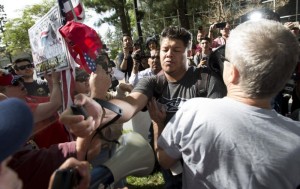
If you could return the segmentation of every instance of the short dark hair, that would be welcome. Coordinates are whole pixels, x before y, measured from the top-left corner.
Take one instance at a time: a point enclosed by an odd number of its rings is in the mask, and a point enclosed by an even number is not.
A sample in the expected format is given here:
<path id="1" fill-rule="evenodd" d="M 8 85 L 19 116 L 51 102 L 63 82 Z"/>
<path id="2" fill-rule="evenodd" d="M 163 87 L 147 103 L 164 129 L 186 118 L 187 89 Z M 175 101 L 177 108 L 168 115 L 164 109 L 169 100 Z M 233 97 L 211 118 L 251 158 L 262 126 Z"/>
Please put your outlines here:
<path id="1" fill-rule="evenodd" d="M 27 58 L 19 58 L 17 59 L 13 62 L 15 64 L 26 61 L 30 63 L 32 62 Z"/>
<path id="2" fill-rule="evenodd" d="M 199 30 L 202 31 L 203 30 L 203 26 L 201 24 L 198 28 L 198 32 Z"/>
<path id="3" fill-rule="evenodd" d="M 100 54 L 106 57 L 107 57 L 108 61 L 110 61 L 110 58 L 107 52 L 103 52 Z"/>
<path id="4" fill-rule="evenodd" d="M 133 46 L 136 47 L 138 46 L 139 47 L 143 46 L 142 45 L 142 43 L 140 39 L 136 39 L 135 41 L 134 39 Z"/>
<path id="5" fill-rule="evenodd" d="M 205 36 L 206 37 L 202 37 L 201 36 L 200 41 L 205 40 L 211 42 L 211 39 L 209 37 Z"/>
<path id="6" fill-rule="evenodd" d="M 132 38 L 131 34 L 127 33 L 123 33 L 122 38 L 122 39 L 126 36 L 130 37 L 131 38 Z"/>
<path id="7" fill-rule="evenodd" d="M 149 37 L 146 39 L 146 47 L 148 48 L 150 47 L 148 47 L 151 42 L 153 42 L 157 45 L 155 46 L 159 46 L 159 41 L 158 43 L 159 39 L 159 36 L 158 35 L 154 35 Z"/>
<path id="8" fill-rule="evenodd" d="M 191 48 L 192 42 L 192 35 L 189 31 L 184 28 L 175 26 L 171 26 L 164 29 L 161 34 L 161 41 L 164 38 L 177 39 L 183 41 L 185 47 Z"/>

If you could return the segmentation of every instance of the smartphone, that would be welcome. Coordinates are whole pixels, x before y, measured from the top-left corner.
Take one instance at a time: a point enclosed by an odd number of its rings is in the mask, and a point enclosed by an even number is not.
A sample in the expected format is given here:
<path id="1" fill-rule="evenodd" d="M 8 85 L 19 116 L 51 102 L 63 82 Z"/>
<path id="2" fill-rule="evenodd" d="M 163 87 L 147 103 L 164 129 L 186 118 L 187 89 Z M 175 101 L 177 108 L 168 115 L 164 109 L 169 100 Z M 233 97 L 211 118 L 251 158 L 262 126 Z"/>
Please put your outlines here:
<path id="1" fill-rule="evenodd" d="M 71 108 L 74 115 L 83 115 L 85 120 L 88 118 L 88 114 L 85 108 L 84 107 L 73 104 L 72 106 L 71 104 Z"/>
<path id="2" fill-rule="evenodd" d="M 227 23 L 228 22 L 223 22 L 215 24 L 215 27 L 218 28 L 225 28 Z"/>
<path id="3" fill-rule="evenodd" d="M 67 168 L 65 169 L 61 169 L 56 171 L 55 174 L 53 184 L 51 189 L 69 189 L 78 188 L 75 186 L 78 186 L 82 178 L 77 169 L 75 168 Z"/>

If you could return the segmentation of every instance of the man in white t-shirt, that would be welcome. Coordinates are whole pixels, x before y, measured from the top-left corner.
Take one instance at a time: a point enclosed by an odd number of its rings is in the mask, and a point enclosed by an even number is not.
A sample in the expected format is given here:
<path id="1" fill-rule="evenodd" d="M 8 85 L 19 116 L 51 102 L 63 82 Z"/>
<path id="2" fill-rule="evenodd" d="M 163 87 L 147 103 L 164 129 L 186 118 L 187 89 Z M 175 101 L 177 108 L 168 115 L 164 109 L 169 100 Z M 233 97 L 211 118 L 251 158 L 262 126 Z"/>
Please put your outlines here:
<path id="1" fill-rule="evenodd" d="M 298 60 L 299 47 L 296 38 L 278 22 L 266 20 L 249 21 L 242 24 L 232 31 L 226 45 L 223 78 L 228 92 L 226 97 L 222 99 L 195 98 L 188 101 L 179 109 L 165 127 L 161 126 L 155 127 L 155 132 L 159 136 L 155 150 L 161 166 L 167 169 L 176 164 L 179 160 L 183 158 L 183 188 L 228 188 L 232 189 L 253 188 L 292 189 L 300 186 L 300 123 L 280 115 L 271 109 L 271 99 L 282 89 L 294 70 Z M 148 109 L 163 113 L 163 109 L 157 109 L 157 103 L 153 100 Z"/>
<path id="2" fill-rule="evenodd" d="M 162 68 L 160 62 L 159 50 L 151 50 L 150 53 L 150 57 L 148 58 L 148 62 L 149 68 L 146 69 L 141 71 L 138 71 L 138 64 L 134 64 L 132 73 L 129 79 L 129 82 L 134 88 L 140 79 L 141 79 L 145 77 L 154 76 L 161 72 Z"/>

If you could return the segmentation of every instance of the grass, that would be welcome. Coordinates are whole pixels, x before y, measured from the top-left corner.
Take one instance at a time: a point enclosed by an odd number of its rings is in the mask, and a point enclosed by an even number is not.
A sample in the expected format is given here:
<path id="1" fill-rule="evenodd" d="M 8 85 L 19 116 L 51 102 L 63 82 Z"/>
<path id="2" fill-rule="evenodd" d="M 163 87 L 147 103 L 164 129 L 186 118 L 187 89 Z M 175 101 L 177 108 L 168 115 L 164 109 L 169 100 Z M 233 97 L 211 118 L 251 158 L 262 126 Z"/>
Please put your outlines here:
<path id="1" fill-rule="evenodd" d="M 129 176 L 126 178 L 127 182 L 127 187 L 130 189 L 163 189 L 163 185 L 164 183 L 162 175 L 160 172 L 158 172 L 151 175 L 144 177 L 137 177 Z"/>
<path id="2" fill-rule="evenodd" d="M 143 177 L 139 177 L 129 176 L 126 178 L 127 184 L 126 186 L 130 189 L 163 189 L 164 183 L 163 177 L 161 173 L 160 172 L 156 172 L 148 176 Z M 126 133 L 132 132 L 132 130 L 123 130 L 123 134 Z"/>

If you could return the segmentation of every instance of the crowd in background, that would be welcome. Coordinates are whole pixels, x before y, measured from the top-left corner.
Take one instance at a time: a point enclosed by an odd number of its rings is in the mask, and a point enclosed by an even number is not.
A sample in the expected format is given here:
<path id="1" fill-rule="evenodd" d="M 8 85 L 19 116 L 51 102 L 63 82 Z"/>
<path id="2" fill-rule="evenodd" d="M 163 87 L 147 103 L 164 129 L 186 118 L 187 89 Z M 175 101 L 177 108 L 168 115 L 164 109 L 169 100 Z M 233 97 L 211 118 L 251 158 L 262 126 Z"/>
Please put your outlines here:
<path id="1" fill-rule="evenodd" d="M 300 170 L 284 161 L 290 161 L 299 167 L 299 161 L 287 156 L 300 156 L 299 144 L 300 132 L 299 122 L 300 96 L 300 65 L 294 57 L 299 45 L 294 46 L 294 50 L 283 49 L 292 46 L 299 37 L 299 27 L 290 22 L 279 25 L 274 21 L 262 21 L 257 27 L 257 31 L 249 29 L 254 23 L 242 24 L 232 35 L 230 22 L 216 23 L 207 28 L 199 25 L 195 44 L 191 32 L 179 27 L 167 27 L 158 35 L 149 36 L 144 47 L 129 34 L 123 34 L 122 41 L 123 46 L 116 58 L 111 58 L 106 52 L 102 52 L 107 70 L 98 65 L 96 72 L 90 74 L 78 66 L 75 68 L 74 102 L 86 106 L 90 116 L 85 121 L 81 116 L 73 117 L 70 109 L 62 111 L 62 97 L 60 73 L 52 71 L 43 75 L 44 79 L 34 78 L 34 64 L 27 58 L 16 59 L 7 67 L 0 70 L 0 113 L 2 103 L 7 109 L 15 103 L 26 103 L 29 109 L 24 111 L 24 125 L 34 125 L 23 134 L 23 138 L 16 147 L 2 157 L 1 153 L 0 185 L 4 188 L 22 188 L 39 189 L 51 187 L 54 174 L 57 169 L 78 166 L 83 179 L 79 187 L 86 188 L 90 179 L 87 175 L 89 163 L 94 166 L 100 165 L 112 157 L 117 144 L 113 142 L 122 135 L 124 122 L 129 120 L 140 111 L 147 111 L 152 119 L 149 123 L 141 123 L 141 127 L 145 125 L 150 126 L 148 139 L 156 155 L 155 171 L 162 172 L 166 188 L 223 188 L 245 188 L 246 183 L 251 188 L 263 186 L 275 188 L 300 186 Z M 109 122 L 110 116 L 93 98 L 113 103 L 123 109 L 124 113 L 117 122 L 112 124 L 101 131 L 104 136 L 101 140 L 94 136 L 99 125 Z M 5 137 L 2 133 L 12 121 L 1 122 L 7 126 L 0 130 L 0 142 L 8 146 L 13 142 L 7 140 L 12 135 L 14 131 Z M 255 44 L 264 46 L 276 39 L 284 47 L 269 47 L 262 52 L 263 48 L 254 47 Z M 265 176 L 259 165 L 282 163 L 284 168 L 271 165 L 265 169 L 269 172 Z M 253 132 L 254 123 L 265 126 L 273 125 L 279 129 L 260 128 Z M 115 183 L 114 188 L 127 188 L 125 178 Z M 271 132 L 274 136 L 289 138 L 281 145 L 276 145 L 281 142 L 269 136 Z M 10 113 L 2 112 L 0 120 L 10 119 Z M 245 151 L 236 151 L 235 141 L 244 147 Z M 240 157 L 246 157 L 248 152 L 259 156 L 245 160 Z M 264 113 L 265 109 L 275 109 L 282 117 L 272 112 Z M 284 178 L 280 179 L 270 185 L 271 180 L 285 174 Z M 274 159 L 263 157 L 270 155 L 279 156 L 281 160 Z M 226 126 L 232 123 L 228 128 L 232 133 L 221 127 L 223 121 Z M 9 170 L 10 177 L 4 180 L 5 170 Z M 218 72 L 213 71 L 214 64 L 218 64 Z M 290 173 L 278 172 L 286 169 L 290 169 Z M 270 145 L 263 144 L 265 136 Z M 16 98 L 24 102 L 8 101 Z M 248 34 L 251 43 L 242 33 Z M 209 98 L 202 101 L 195 97 Z M 287 63 L 284 71 L 281 63 Z M 239 101 L 254 107 L 241 105 Z M 282 149 L 286 150 L 282 155 L 278 152 Z M 19 182 L 7 182 L 10 178 Z M 241 119 L 235 118 L 233 114 L 239 115 Z M 245 140 L 235 140 L 243 136 Z M 234 126 L 244 125 L 242 129 Z M 175 173 L 180 167 L 183 171 Z M 263 64 L 261 67 L 251 64 Z M 207 117 L 201 119 L 201 113 Z M 245 42 L 245 49 L 240 45 Z M 279 33 L 271 32 L 272 28 Z M 242 56 L 253 56 L 248 59 Z M 217 146 L 211 146 L 215 141 Z M 254 178 L 260 176 L 267 178 Z M 219 111 L 221 109 L 229 112 Z M 261 145 L 263 149 L 257 147 Z"/>

